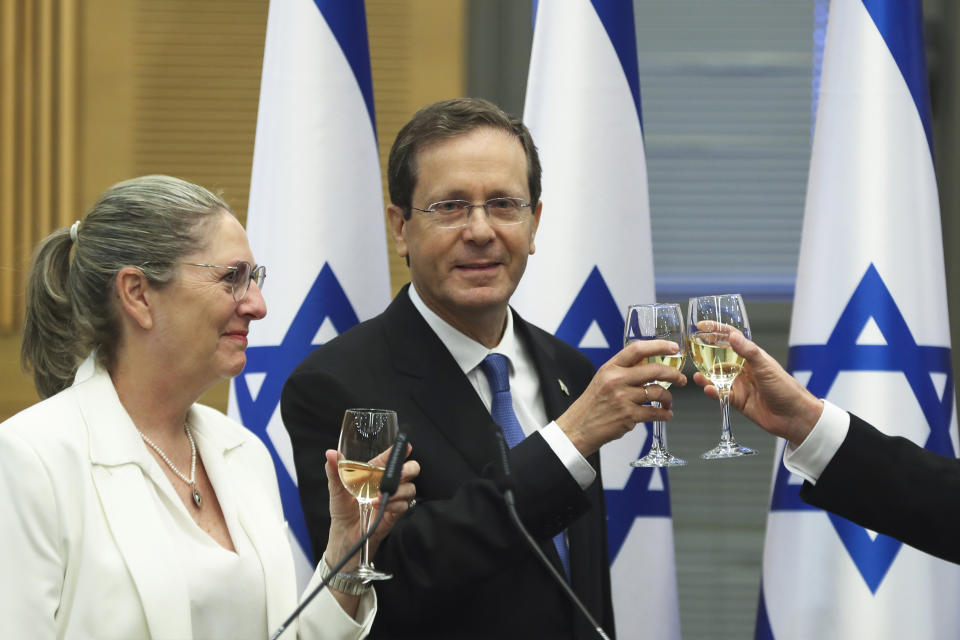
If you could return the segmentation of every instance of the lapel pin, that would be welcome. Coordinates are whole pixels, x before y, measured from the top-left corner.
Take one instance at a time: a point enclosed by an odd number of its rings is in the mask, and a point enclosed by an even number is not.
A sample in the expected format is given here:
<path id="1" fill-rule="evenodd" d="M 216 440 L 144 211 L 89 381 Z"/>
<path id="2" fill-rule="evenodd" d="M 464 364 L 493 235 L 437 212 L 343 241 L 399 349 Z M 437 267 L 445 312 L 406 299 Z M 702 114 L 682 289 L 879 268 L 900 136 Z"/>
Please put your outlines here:
<path id="1" fill-rule="evenodd" d="M 565 396 L 570 396 L 569 391 L 566 385 L 563 380 L 558 378 L 558 383 L 561 390 Z"/>

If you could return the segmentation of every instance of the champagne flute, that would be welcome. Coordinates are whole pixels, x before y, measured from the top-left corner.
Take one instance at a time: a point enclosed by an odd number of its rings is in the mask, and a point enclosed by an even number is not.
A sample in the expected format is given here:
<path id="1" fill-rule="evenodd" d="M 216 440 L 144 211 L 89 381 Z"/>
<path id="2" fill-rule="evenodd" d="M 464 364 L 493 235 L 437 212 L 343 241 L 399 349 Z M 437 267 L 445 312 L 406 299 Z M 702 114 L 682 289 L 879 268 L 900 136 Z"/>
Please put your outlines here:
<path id="1" fill-rule="evenodd" d="M 685 360 L 686 349 L 683 317 L 679 304 L 645 304 L 632 306 L 628 308 L 624 334 L 624 346 L 635 341 L 661 339 L 677 342 L 679 349 L 677 354 L 650 356 L 644 359 L 644 363 L 654 363 L 661 364 L 681 370 Z M 686 465 L 686 461 L 673 456 L 667 449 L 666 426 L 664 421 L 654 421 L 651 446 L 646 455 L 630 464 L 635 467 L 665 467 Z M 653 381 L 650 385 L 656 384 L 668 389 L 671 383 L 666 381 Z M 661 403 L 653 401 L 652 405 L 659 408 Z"/>
<path id="2" fill-rule="evenodd" d="M 358 501 L 361 518 L 361 530 L 366 532 L 370 525 L 372 502 L 378 497 L 380 481 L 384 472 L 384 467 L 371 465 L 370 461 L 393 445 L 398 435 L 398 421 L 395 411 L 376 409 L 348 409 L 344 415 L 338 447 L 341 457 L 338 462 L 338 473 L 345 487 Z M 359 566 L 347 575 L 367 581 L 389 579 L 393 575 L 376 570 L 369 558 L 369 541 L 362 546 Z"/>
<path id="3" fill-rule="evenodd" d="M 749 339 L 751 334 L 748 320 L 742 297 L 738 294 L 725 294 L 690 298 L 689 304 L 689 344 L 691 356 L 697 368 L 717 388 L 720 400 L 722 417 L 722 432 L 719 445 L 701 455 L 702 459 L 720 459 L 754 455 L 756 451 L 738 444 L 732 436 L 729 414 L 729 394 L 731 387 L 743 364 L 743 358 L 735 352 L 728 342 L 731 329 L 737 329 Z"/>

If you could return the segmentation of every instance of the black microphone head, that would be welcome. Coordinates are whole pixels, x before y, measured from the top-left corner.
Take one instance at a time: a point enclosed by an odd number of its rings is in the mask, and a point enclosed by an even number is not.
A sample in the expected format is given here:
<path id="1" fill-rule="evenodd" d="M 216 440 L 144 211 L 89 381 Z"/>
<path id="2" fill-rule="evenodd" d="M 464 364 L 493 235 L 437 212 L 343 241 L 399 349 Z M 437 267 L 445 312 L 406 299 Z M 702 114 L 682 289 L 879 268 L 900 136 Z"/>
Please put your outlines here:
<path id="1" fill-rule="evenodd" d="M 392 495 L 396 492 L 399 486 L 402 467 L 406 453 L 408 436 L 406 432 L 400 431 L 393 446 L 379 486 L 380 493 L 384 493 Z"/>
<path id="2" fill-rule="evenodd" d="M 493 431 L 496 444 L 496 453 L 494 463 L 494 481 L 498 489 L 502 494 L 514 488 L 514 482 L 509 463 L 508 454 L 508 449 L 504 435 L 500 427 L 496 425 Z"/>

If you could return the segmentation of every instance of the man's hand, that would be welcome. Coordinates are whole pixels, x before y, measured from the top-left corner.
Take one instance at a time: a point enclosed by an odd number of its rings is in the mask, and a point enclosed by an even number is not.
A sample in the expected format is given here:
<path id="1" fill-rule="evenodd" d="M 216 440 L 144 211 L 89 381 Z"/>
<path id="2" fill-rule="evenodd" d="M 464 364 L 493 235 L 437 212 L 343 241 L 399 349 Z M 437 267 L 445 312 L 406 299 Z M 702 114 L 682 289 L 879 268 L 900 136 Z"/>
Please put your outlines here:
<path id="1" fill-rule="evenodd" d="M 326 551 L 327 562 L 331 565 L 339 561 L 348 550 L 362 535 L 358 503 L 354 496 L 348 492 L 341 481 L 338 473 L 337 464 L 340 454 L 334 450 L 327 450 L 325 470 L 327 474 L 330 503 L 331 524 Z M 370 558 L 374 555 L 378 546 L 401 515 L 407 511 L 409 503 L 416 495 L 416 489 L 412 481 L 420 472 L 419 462 L 409 461 L 403 465 L 400 485 L 396 493 L 390 497 L 383 520 L 369 542 Z M 375 466 L 385 467 L 392 447 L 369 462 Z M 344 571 L 350 570 L 360 562 L 358 552 L 345 567 Z M 379 508 L 380 500 L 379 496 L 372 504 L 374 515 Z M 412 450 L 412 445 L 407 445 L 407 457 Z"/>
<path id="2" fill-rule="evenodd" d="M 734 350 L 746 360 L 741 372 L 735 379 L 730 392 L 730 404 L 739 411 L 770 433 L 786 439 L 796 446 L 800 445 L 818 421 L 823 409 L 823 404 L 790 375 L 768 354 L 738 331 L 732 330 L 729 336 L 729 341 Z M 704 387 L 705 393 L 712 398 L 719 399 L 718 389 L 701 373 L 696 373 L 693 381 Z"/>
<path id="3" fill-rule="evenodd" d="M 650 356 L 675 354 L 680 350 L 676 343 L 663 340 L 633 341 L 599 369 L 584 392 L 556 422 L 583 456 L 591 455 L 604 444 L 621 437 L 633 429 L 637 423 L 656 420 L 665 421 L 673 417 L 671 394 L 661 386 L 651 383 L 662 381 L 681 386 L 686 385 L 686 377 L 677 370 L 660 364 L 644 363 Z M 648 403 L 660 402 L 662 409 Z"/>

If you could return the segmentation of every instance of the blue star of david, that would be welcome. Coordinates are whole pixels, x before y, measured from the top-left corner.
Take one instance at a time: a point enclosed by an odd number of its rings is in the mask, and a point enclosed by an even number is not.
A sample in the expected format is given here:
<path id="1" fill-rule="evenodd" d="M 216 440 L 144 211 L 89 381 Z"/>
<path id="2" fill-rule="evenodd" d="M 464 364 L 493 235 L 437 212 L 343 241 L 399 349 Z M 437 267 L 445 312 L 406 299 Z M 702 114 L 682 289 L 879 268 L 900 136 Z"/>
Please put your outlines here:
<path id="1" fill-rule="evenodd" d="M 556 332 L 557 337 L 577 348 L 593 362 L 594 366 L 598 368 L 617 353 L 623 338 L 624 319 L 598 268 L 594 266 Z M 617 557 L 636 518 L 641 517 L 670 517 L 669 486 L 667 474 L 663 473 L 664 485 L 663 490 L 650 490 L 652 475 L 658 470 L 651 468 L 634 468 L 623 489 L 608 489 L 604 491 L 607 510 L 608 538 L 612 563 Z M 580 344 L 589 328 L 595 320 L 609 346 L 604 348 L 579 348 Z M 637 458 L 649 451 L 652 439 L 652 430 L 648 425 L 647 436 Z"/>
<path id="2" fill-rule="evenodd" d="M 266 431 L 270 419 L 279 403 L 283 385 L 296 366 L 317 346 L 311 342 L 324 321 L 329 318 L 338 335 L 358 323 L 358 318 L 330 265 L 325 263 L 296 314 L 280 345 L 248 347 L 244 374 L 266 373 L 255 401 L 243 374 L 234 379 L 234 389 L 242 423 L 262 440 L 269 450 L 277 472 L 284 514 L 302 549 L 309 558 L 311 547 L 297 487 L 288 473 Z"/>
<path id="3" fill-rule="evenodd" d="M 930 373 L 944 373 L 947 377 L 945 389 L 952 389 L 952 373 L 949 348 L 918 345 L 877 269 L 871 263 L 853 294 L 825 345 L 801 345 L 790 348 L 788 371 L 811 371 L 807 388 L 818 397 L 826 397 L 841 371 L 886 371 L 903 372 L 930 428 L 924 447 L 942 455 L 955 456 L 949 430 L 954 395 L 948 391 L 940 398 L 931 378 Z M 872 541 L 865 529 L 833 514 L 827 515 L 859 572 L 873 594 L 878 589 L 903 543 L 880 534 Z M 778 464 L 771 503 L 771 511 L 807 511 L 816 509 L 800 501 L 797 486 L 787 484 L 790 474 L 782 464 Z M 887 345 L 857 345 L 857 338 L 872 317 L 884 337 Z"/>
<path id="4" fill-rule="evenodd" d="M 589 358 L 597 369 L 617 353 L 623 338 L 624 319 L 598 268 L 594 266 L 554 335 L 577 348 L 594 320 L 609 346 L 605 348 L 580 348 L 581 352 Z"/>

